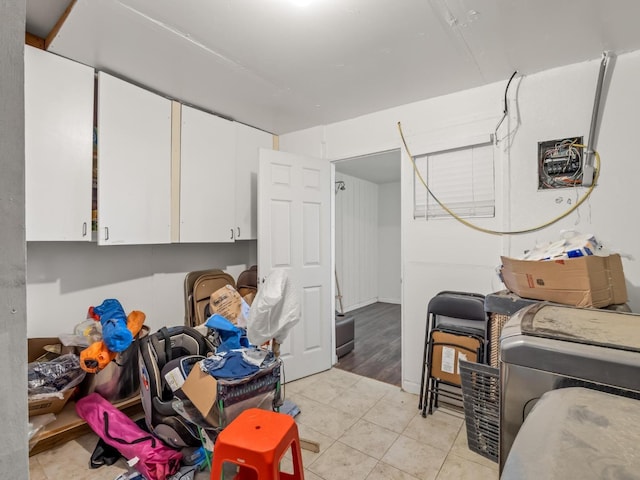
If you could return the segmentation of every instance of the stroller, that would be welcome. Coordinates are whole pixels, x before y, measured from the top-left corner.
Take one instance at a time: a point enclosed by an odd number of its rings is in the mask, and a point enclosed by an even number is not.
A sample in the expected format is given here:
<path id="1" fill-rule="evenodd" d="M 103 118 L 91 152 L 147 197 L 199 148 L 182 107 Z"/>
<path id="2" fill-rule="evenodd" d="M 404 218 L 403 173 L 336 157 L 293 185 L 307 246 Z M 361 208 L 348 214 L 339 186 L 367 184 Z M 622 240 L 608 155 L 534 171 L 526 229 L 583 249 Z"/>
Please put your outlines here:
<path id="1" fill-rule="evenodd" d="M 201 445 L 201 428 L 213 438 L 245 409 L 255 407 L 277 410 L 282 403 L 281 390 L 282 361 L 273 355 L 263 362 L 257 372 L 240 378 L 217 378 L 210 410 L 204 412 L 192 402 L 181 388 L 185 380 L 200 361 L 215 353 L 221 342 L 218 332 L 203 325 L 206 307 L 211 293 L 226 285 L 236 286 L 233 278 L 220 270 L 210 270 L 189 273 L 185 279 L 185 289 L 186 325 L 164 328 L 140 340 L 139 360 L 140 388 L 146 424 L 150 431 L 167 444 L 176 448 Z"/>

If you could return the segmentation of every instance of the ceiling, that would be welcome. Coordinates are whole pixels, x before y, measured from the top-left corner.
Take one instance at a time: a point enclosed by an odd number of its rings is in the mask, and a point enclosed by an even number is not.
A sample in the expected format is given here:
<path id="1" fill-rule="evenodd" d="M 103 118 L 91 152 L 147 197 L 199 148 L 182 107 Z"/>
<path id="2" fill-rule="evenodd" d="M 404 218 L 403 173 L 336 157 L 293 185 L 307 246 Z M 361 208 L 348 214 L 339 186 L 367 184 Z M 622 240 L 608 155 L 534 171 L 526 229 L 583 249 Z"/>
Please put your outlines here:
<path id="1" fill-rule="evenodd" d="M 377 184 L 382 184 L 396 182 L 400 182 L 401 171 L 400 166 L 400 150 L 393 150 L 384 152 L 347 159 L 342 161 L 334 162 L 336 171 L 348 175 Z"/>
<path id="2" fill-rule="evenodd" d="M 77 0 L 61 29 L 50 40 L 48 50 L 111 73 L 182 102 L 278 134 L 352 118 L 383 109 L 510 78 L 514 70 L 525 75 L 553 67 L 599 58 L 604 50 L 616 53 L 640 49 L 640 2 L 633 0 L 198 0 Z M 27 0 L 27 31 L 46 38 L 70 0 Z"/>

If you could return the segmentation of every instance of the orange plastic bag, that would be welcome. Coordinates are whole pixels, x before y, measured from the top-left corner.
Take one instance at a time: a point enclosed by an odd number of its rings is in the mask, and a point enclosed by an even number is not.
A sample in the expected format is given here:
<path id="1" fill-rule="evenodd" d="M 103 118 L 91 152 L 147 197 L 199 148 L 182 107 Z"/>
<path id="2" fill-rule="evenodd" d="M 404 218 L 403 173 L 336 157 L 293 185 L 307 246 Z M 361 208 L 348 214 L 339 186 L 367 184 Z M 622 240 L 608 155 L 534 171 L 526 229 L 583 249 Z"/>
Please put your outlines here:
<path id="1" fill-rule="evenodd" d="M 80 365 L 82 369 L 89 373 L 97 373 L 108 365 L 116 357 L 117 353 L 111 352 L 101 340 L 92 344 L 80 353 Z M 127 317 L 127 327 L 135 337 L 141 330 L 147 316 L 143 312 L 133 310 Z"/>

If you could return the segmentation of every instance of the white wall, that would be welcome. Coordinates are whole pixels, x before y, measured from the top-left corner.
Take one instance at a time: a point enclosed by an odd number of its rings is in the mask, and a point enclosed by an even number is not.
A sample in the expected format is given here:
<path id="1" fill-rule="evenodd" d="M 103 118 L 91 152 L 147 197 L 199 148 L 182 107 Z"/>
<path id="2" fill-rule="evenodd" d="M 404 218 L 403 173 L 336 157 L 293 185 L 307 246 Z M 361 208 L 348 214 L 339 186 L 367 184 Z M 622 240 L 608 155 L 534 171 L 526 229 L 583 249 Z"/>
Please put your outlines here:
<path id="1" fill-rule="evenodd" d="M 86 319 L 88 307 L 97 305 L 107 298 L 117 298 L 127 313 L 133 310 L 142 310 L 147 316 L 145 324 L 154 332 L 163 326 L 184 325 L 184 279 L 187 272 L 204 269 L 215 268 L 225 269 L 236 278 L 245 265 L 256 264 L 256 241 L 244 241 L 233 244 L 194 244 L 122 246 L 98 246 L 92 243 L 68 242 L 53 243 L 45 242 L 31 242 L 27 247 L 27 337 L 56 336 L 61 333 L 72 333 L 75 325 Z"/>
<path id="2" fill-rule="evenodd" d="M 340 180 L 345 182 L 345 190 L 341 190 L 336 193 L 336 235 L 336 271 L 341 292 L 343 310 L 347 312 L 376 302 L 378 297 L 378 195 L 378 185 L 358 178 L 336 172 L 336 181 Z M 338 303 L 335 309 L 339 309 Z"/>
<path id="3" fill-rule="evenodd" d="M 556 239 L 563 227 L 593 233 L 621 251 L 640 257 L 640 227 L 635 209 L 638 202 L 636 190 L 640 171 L 634 148 L 640 99 L 640 51 L 619 56 L 611 66 L 612 76 L 610 84 L 603 95 L 605 104 L 601 112 L 602 122 L 597 147 L 602 157 L 602 175 L 591 199 L 566 219 L 534 233 L 518 236 L 494 236 L 474 231 L 450 219 L 430 222 L 415 222 L 412 217 L 412 166 L 406 153 L 402 151 L 403 339 L 403 388 L 416 393 L 419 387 L 426 309 L 429 300 L 440 290 L 456 290 L 488 293 L 503 288 L 495 274 L 500 254 L 517 255 L 537 241 Z M 510 115 L 499 132 L 500 141 L 495 150 L 496 186 L 496 218 L 477 220 L 480 226 L 496 229 L 517 229 L 540 225 L 568 209 L 567 198 L 574 200 L 582 191 L 537 191 L 536 170 L 537 142 L 576 135 L 587 136 L 599 64 L 597 60 L 547 71 L 514 81 L 509 95 Z M 306 149 L 324 150 L 327 160 L 346 158 L 402 147 L 396 124 L 401 121 L 413 156 L 466 142 L 465 138 L 493 132 L 502 112 L 506 81 L 383 111 L 327 126 L 321 131 L 294 133 L 280 137 L 280 146 L 283 151 L 298 144 L 301 135 L 316 147 L 306 145 Z M 640 312 L 640 265 L 635 261 L 623 260 L 631 308 Z"/>
<path id="4" fill-rule="evenodd" d="M 379 185 L 351 176 L 337 172 L 336 179 L 344 181 L 346 188 L 336 193 L 336 236 L 336 271 L 341 292 L 343 309 L 347 312 L 377 302 L 400 303 L 401 284 L 400 241 L 400 182 Z M 337 302 L 336 309 L 340 309 Z"/>
<path id="5" fill-rule="evenodd" d="M 299 131 L 292 135 L 279 136 L 279 150 L 290 152 L 294 152 L 299 154 L 321 159 L 326 158 L 325 144 L 323 139 L 324 133 L 324 127 L 320 126 Z M 286 148 L 283 148 L 283 140 Z"/>
<path id="6" fill-rule="evenodd" d="M 400 221 L 401 209 L 401 182 L 378 184 L 378 301 L 389 303 L 401 303 L 401 225 Z"/>

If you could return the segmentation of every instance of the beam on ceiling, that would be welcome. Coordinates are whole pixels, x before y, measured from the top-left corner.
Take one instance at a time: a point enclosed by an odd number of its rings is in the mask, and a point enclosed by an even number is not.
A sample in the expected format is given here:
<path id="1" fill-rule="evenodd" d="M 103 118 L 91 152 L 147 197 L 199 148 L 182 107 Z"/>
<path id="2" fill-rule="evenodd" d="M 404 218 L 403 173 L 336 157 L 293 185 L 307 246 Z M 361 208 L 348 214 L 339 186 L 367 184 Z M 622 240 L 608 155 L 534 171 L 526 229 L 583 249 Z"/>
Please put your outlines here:
<path id="1" fill-rule="evenodd" d="M 37 48 L 44 50 L 45 48 L 45 39 L 42 38 L 28 32 L 26 32 L 25 35 L 25 44 Z"/>
<path id="2" fill-rule="evenodd" d="M 48 50 L 49 46 L 53 40 L 57 35 L 76 3 L 76 0 L 72 0 L 67 7 L 45 39 L 45 49 Z"/>

